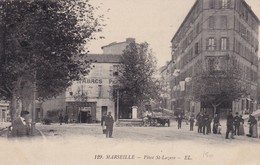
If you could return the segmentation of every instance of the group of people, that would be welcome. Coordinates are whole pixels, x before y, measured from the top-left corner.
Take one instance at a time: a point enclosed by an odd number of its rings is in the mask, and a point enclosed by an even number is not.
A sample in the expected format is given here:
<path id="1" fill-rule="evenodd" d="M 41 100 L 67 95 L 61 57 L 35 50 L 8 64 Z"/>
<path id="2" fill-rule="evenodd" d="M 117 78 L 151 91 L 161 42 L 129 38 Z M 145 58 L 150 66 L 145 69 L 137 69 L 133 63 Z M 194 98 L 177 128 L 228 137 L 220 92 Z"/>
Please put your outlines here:
<path id="1" fill-rule="evenodd" d="M 235 117 L 234 118 L 232 112 L 230 112 L 227 116 L 227 122 L 226 139 L 228 139 L 229 138 L 229 134 L 231 134 L 230 136 L 233 140 L 235 134 L 236 135 L 239 136 L 239 135 L 243 135 L 245 134 L 244 131 L 244 118 L 243 120 L 242 115 L 239 116 L 238 112 L 237 112 Z"/>
<path id="2" fill-rule="evenodd" d="M 212 120 L 212 118 L 207 112 L 202 113 L 201 111 L 196 117 L 197 121 L 196 125 L 198 126 L 198 133 L 202 133 L 207 135 L 212 132 L 215 134 L 221 134 L 221 125 L 219 121 L 219 117 L 217 113 Z M 212 121 L 213 121 L 213 129 L 211 126 Z"/>
<path id="3" fill-rule="evenodd" d="M 198 126 L 198 133 L 202 133 L 205 135 L 207 135 L 212 132 L 214 134 L 221 134 L 221 131 L 222 127 L 220 123 L 220 118 L 219 114 L 215 114 L 213 118 L 206 112 L 199 112 L 195 119 L 194 114 L 191 114 L 188 120 L 190 124 L 190 131 L 193 131 L 194 125 Z M 242 116 L 238 114 L 238 111 L 234 117 L 231 111 L 227 116 L 227 121 L 226 126 L 227 126 L 225 139 L 226 138 L 227 139 L 232 138 L 233 140 L 234 136 L 245 135 L 244 126 L 244 120 Z M 253 115 L 249 115 L 249 121 L 248 119 L 249 129 L 249 134 L 247 134 L 248 137 L 252 137 L 254 138 L 258 137 L 257 125 L 257 121 L 255 117 Z M 184 118 L 181 114 L 179 114 L 176 119 L 176 120 L 178 124 L 178 129 L 181 129 L 181 125 Z"/>
<path id="4" fill-rule="evenodd" d="M 101 119 L 101 124 L 103 132 L 103 134 L 106 134 L 106 138 L 112 138 L 113 130 L 114 120 L 111 114 L 111 112 L 108 112 L 108 116 L 105 112 L 103 115 Z"/>

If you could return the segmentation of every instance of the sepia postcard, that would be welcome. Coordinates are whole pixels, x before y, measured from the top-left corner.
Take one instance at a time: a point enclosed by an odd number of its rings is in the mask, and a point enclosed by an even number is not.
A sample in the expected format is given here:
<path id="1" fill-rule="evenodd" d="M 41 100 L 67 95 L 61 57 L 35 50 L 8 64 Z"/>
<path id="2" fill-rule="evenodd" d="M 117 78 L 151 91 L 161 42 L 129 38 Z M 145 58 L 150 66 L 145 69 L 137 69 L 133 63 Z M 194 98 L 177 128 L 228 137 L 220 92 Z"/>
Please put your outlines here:
<path id="1" fill-rule="evenodd" d="M 0 149 L 0 164 L 11 165 L 140 165 L 260 165 L 260 88 L 259 45 L 260 1 L 256 0 L 55 0 L 1 0 L 0 5 Z"/>

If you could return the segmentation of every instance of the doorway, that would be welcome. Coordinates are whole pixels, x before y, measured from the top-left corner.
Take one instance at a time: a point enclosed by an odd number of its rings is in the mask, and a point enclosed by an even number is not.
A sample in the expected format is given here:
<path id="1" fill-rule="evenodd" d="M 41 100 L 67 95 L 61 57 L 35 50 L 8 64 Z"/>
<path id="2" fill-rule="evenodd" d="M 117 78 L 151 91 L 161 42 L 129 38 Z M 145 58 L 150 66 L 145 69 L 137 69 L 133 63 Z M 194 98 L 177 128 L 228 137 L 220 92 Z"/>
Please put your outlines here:
<path id="1" fill-rule="evenodd" d="M 102 117 L 104 113 L 105 114 L 107 115 L 107 108 L 108 110 L 107 106 L 102 106 L 101 109 L 101 115 Z"/>

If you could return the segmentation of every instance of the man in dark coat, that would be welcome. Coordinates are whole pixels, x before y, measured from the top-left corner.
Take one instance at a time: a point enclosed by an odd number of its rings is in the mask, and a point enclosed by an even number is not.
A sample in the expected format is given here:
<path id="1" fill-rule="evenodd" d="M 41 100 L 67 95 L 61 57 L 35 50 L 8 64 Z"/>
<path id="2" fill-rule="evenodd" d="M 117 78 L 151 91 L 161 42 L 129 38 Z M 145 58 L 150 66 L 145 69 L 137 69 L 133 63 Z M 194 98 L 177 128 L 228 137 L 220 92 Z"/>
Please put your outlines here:
<path id="1" fill-rule="evenodd" d="M 29 112 L 27 111 L 21 111 L 21 113 L 20 117 L 19 117 L 12 122 L 14 123 L 10 126 L 12 127 L 11 133 L 11 137 L 25 137 L 29 136 L 30 131 L 30 127 L 27 121 L 27 119 Z"/>
<path id="2" fill-rule="evenodd" d="M 241 120 L 240 122 L 240 117 L 238 116 L 238 112 L 236 112 L 236 116 L 234 118 L 234 129 L 235 127 L 234 131 L 234 135 L 238 135 L 239 137 L 239 128 L 240 124 Z"/>
<path id="3" fill-rule="evenodd" d="M 233 112 L 230 112 L 227 117 L 227 126 L 226 135 L 226 139 L 230 138 L 229 137 L 229 133 L 231 132 L 231 138 L 234 139 L 233 134 L 234 136 L 234 128 L 233 130 L 234 119 L 232 113 Z"/>
<path id="4" fill-rule="evenodd" d="M 106 137 L 112 138 L 113 128 L 114 119 L 113 118 L 111 115 L 111 112 L 109 112 L 105 119 L 106 131 Z"/>
<path id="5" fill-rule="evenodd" d="M 179 114 L 177 118 L 176 119 L 177 123 L 178 121 L 178 129 L 180 129 L 181 128 L 182 120 L 183 119 L 181 115 Z"/>
<path id="6" fill-rule="evenodd" d="M 190 118 L 190 131 L 193 131 L 194 124 L 195 118 L 194 120 L 194 115 L 191 115 Z"/>
<path id="7" fill-rule="evenodd" d="M 68 113 L 65 113 L 64 120 L 65 124 L 68 124 Z"/>
<path id="8" fill-rule="evenodd" d="M 63 119 L 63 117 L 62 113 L 60 113 L 59 118 L 60 125 L 62 125 Z"/>
<path id="9" fill-rule="evenodd" d="M 206 132 L 207 135 L 209 132 L 208 125 L 209 127 L 209 122 L 210 118 L 209 120 L 209 115 L 205 112 L 202 119 L 203 132 L 204 136 Z"/>
<path id="10" fill-rule="evenodd" d="M 248 122 L 249 124 L 249 135 L 246 135 L 250 137 L 255 137 L 256 136 L 257 128 L 254 130 L 254 126 L 255 128 L 257 124 L 257 121 L 253 115 L 251 114 L 250 113 Z"/>
<path id="11" fill-rule="evenodd" d="M 198 133 L 202 133 L 202 126 L 203 114 L 201 112 L 197 115 L 196 120 L 197 118 L 198 129 Z"/>

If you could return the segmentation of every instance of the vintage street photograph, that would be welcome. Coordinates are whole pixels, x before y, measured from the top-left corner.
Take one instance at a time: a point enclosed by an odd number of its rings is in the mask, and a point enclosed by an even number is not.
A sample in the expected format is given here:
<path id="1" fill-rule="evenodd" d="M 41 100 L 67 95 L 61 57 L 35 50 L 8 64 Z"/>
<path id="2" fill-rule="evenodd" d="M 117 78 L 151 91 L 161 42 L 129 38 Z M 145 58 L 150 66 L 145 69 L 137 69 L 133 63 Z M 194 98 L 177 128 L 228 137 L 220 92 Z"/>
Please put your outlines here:
<path id="1" fill-rule="evenodd" d="M 254 0 L 0 0 L 0 164 L 7 165 L 130 165 L 134 164 L 155 165 L 260 165 L 260 82 L 259 32 L 260 18 L 260 0 Z"/>

